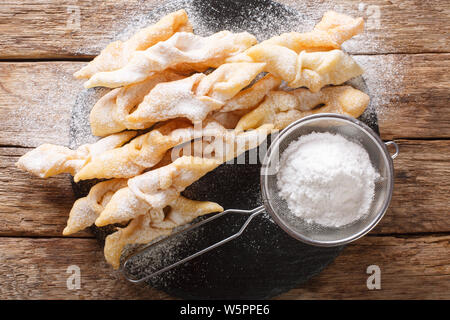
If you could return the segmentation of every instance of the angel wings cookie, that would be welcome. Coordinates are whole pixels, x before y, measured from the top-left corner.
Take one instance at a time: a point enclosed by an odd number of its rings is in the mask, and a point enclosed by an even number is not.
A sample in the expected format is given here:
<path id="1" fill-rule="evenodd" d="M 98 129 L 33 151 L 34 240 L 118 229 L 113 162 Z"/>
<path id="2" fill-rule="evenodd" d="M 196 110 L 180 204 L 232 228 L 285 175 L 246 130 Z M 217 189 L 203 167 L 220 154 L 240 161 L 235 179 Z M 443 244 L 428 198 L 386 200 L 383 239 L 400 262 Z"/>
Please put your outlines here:
<path id="1" fill-rule="evenodd" d="M 228 31 L 221 31 L 210 36 L 204 37 L 185 32 L 179 32 L 175 34 L 167 40 L 158 43 L 144 51 L 136 51 L 128 63 L 123 67 L 115 71 L 97 73 L 84 84 L 86 88 L 101 86 L 113 88 L 140 82 L 144 80 L 154 73 L 163 71 L 180 65 L 184 69 L 189 69 L 202 72 L 211 67 L 215 68 L 221 65 L 226 59 L 243 51 L 256 43 L 256 38 L 247 32 L 239 33 L 232 33 Z"/>
<path id="2" fill-rule="evenodd" d="M 352 78 L 361 75 L 363 71 L 359 65 L 348 55 L 339 49 L 342 43 L 363 30 L 363 22 L 361 18 L 355 19 L 345 15 L 330 11 L 326 13 L 322 19 L 311 32 L 301 33 L 296 32 L 286 33 L 269 39 L 249 48 L 241 54 L 228 58 L 228 62 L 232 61 L 261 62 L 266 64 L 264 70 L 285 81 L 291 88 L 306 87 L 315 93 L 326 85 L 339 85 Z"/>
<path id="3" fill-rule="evenodd" d="M 159 83 L 168 82 L 182 79 L 184 77 L 171 71 L 164 72 L 155 74 L 149 77 L 144 81 L 112 90 L 99 99 L 91 110 L 89 118 L 92 134 L 96 136 L 104 136 L 122 131 L 128 129 L 143 129 L 151 126 L 152 122 L 144 123 L 134 123 L 128 122 L 126 118 L 137 105 L 141 103 L 146 95 Z"/>
<path id="4" fill-rule="evenodd" d="M 121 68 L 127 64 L 135 52 L 145 50 L 159 42 L 164 41 L 168 39 L 177 32 L 192 32 L 192 26 L 190 25 L 186 11 L 182 9 L 167 15 L 160 19 L 157 23 L 140 30 L 129 39 L 123 42 L 119 41 L 112 42 L 93 60 L 86 66 L 74 73 L 75 78 L 80 79 L 87 79 L 100 72 L 110 72 Z"/>
<path id="5" fill-rule="evenodd" d="M 221 163 L 213 159 L 184 156 L 168 165 L 148 172 L 128 180 L 128 187 L 118 190 L 111 199 L 95 222 L 96 226 L 103 226 L 116 223 L 125 222 L 138 216 L 146 214 L 151 209 L 163 208 L 177 198 L 180 193 L 188 186 L 208 172 L 217 167 Z"/>
<path id="6" fill-rule="evenodd" d="M 247 55 L 257 62 L 264 62 L 266 71 L 286 81 L 291 88 L 305 87 L 313 92 L 317 92 L 323 87 L 327 85 L 339 85 L 363 73 L 362 68 L 347 54 L 340 50 L 336 50 L 321 52 L 311 52 L 303 51 L 298 54 L 294 51 L 284 47 L 270 44 L 249 49 Z"/>
<path id="7" fill-rule="evenodd" d="M 68 173 L 75 175 L 92 157 L 112 149 L 119 147 L 138 134 L 132 131 L 125 131 L 127 132 L 118 133 L 104 138 L 92 144 L 85 144 L 74 150 L 61 146 L 50 144 L 44 144 L 28 152 L 17 160 L 16 166 L 21 169 L 42 178 L 46 178 L 63 173 Z"/>
<path id="8" fill-rule="evenodd" d="M 142 103 L 137 106 L 136 110 L 129 114 L 126 118 L 129 123 L 141 124 L 152 122 L 162 121 L 173 118 L 183 117 L 195 122 L 203 121 L 211 112 L 219 109 L 242 89 L 251 83 L 251 82 L 263 69 L 266 64 L 258 63 L 231 63 L 222 65 L 208 75 L 201 73 L 197 73 L 187 78 L 175 81 L 158 84 L 144 99 Z"/>
<path id="9" fill-rule="evenodd" d="M 189 149 L 189 154 L 184 153 L 173 162 L 163 167 L 152 170 L 128 180 L 128 187 L 116 192 L 95 223 L 98 226 L 124 222 L 144 214 L 152 208 L 163 208 L 188 186 L 221 164 L 232 159 L 263 142 L 268 134 L 272 131 L 273 125 L 265 125 L 249 132 L 236 134 L 232 132 L 221 139 L 217 139 L 202 146 L 201 156 L 190 154 L 196 149 Z"/>
<path id="10" fill-rule="evenodd" d="M 258 127 L 263 124 L 268 123 L 273 124 L 275 128 L 282 129 L 294 121 L 309 115 L 317 113 L 335 113 L 348 115 L 356 118 L 362 114 L 369 104 L 369 96 L 363 92 L 356 89 L 350 86 L 325 87 L 318 92 L 314 93 L 304 88 L 297 89 L 293 91 L 274 91 L 270 92 L 262 103 L 258 107 L 242 117 L 236 127 L 236 131 L 246 130 Z"/>
<path id="11" fill-rule="evenodd" d="M 138 217 L 130 222 L 125 228 L 120 228 L 112 234 L 106 237 L 104 251 L 105 258 L 116 270 L 120 265 L 120 256 L 125 246 L 131 244 L 147 244 L 159 237 L 169 235 L 174 228 L 190 222 L 197 217 L 214 212 L 219 212 L 224 211 L 222 207 L 216 203 L 205 201 L 196 201 L 188 199 L 182 196 L 178 196 L 163 209 L 154 209 L 143 215 Z"/>
<path id="12" fill-rule="evenodd" d="M 311 52 L 324 51 L 329 51 L 335 49 L 339 49 L 345 41 L 362 32 L 364 27 L 364 22 L 362 18 L 353 18 L 347 15 L 328 10 L 324 15 L 319 23 L 314 27 L 313 31 L 301 33 L 297 32 L 290 32 L 275 36 L 260 43 L 253 47 L 256 48 L 268 45 L 275 45 L 290 49 L 298 54 L 303 51 Z M 252 62 L 252 58 L 247 55 L 247 51 L 235 56 L 228 58 L 226 62 L 234 62 L 241 61 Z"/>
<path id="13" fill-rule="evenodd" d="M 84 180 L 96 178 L 129 178 L 140 174 L 146 169 L 152 168 L 159 163 L 167 151 L 176 146 L 196 138 L 207 137 L 218 137 L 225 134 L 226 130 L 220 123 L 211 120 L 203 124 L 195 127 L 188 121 L 181 119 L 174 119 L 134 139 L 129 143 L 123 146 L 109 150 L 91 158 L 74 176 L 74 181 Z"/>

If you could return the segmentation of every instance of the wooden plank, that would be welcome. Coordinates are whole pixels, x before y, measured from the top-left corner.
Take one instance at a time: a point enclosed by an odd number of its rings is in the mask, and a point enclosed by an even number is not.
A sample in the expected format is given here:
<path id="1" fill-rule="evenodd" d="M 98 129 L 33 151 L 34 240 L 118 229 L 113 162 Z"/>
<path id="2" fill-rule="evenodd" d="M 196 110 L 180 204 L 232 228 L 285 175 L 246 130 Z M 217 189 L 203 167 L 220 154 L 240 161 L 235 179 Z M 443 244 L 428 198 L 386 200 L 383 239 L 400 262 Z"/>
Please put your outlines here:
<path id="1" fill-rule="evenodd" d="M 372 233 L 402 233 L 425 232 L 445 232 L 450 231 L 450 223 L 447 218 L 450 205 L 450 182 L 448 178 L 450 174 L 450 141 L 422 141 L 396 140 L 400 148 L 400 155 L 394 160 L 395 176 L 393 197 L 389 208 L 384 217 Z"/>
<path id="2" fill-rule="evenodd" d="M 12 145 L 34 147 L 46 142 L 65 145 L 69 144 L 69 130 L 71 109 L 75 102 L 76 95 L 82 90 L 82 83 L 73 79 L 72 73 L 81 67 L 81 62 L 41 62 L 39 63 L 0 63 L 0 119 L 2 119 L 2 129 L 0 133 L 0 145 Z"/>
<path id="3" fill-rule="evenodd" d="M 114 0 L 103 2 L 94 2 L 86 0 L 37 0 L 30 1 L 6 0 L 0 6 L 0 48 L 0 59 L 17 59 L 91 57 L 96 54 L 126 28 L 130 26 L 139 25 L 152 10 L 164 1 L 158 0 L 145 1 L 133 0 Z M 430 52 L 448 52 L 450 43 L 448 35 L 449 27 L 450 2 L 435 0 L 426 2 L 413 0 L 401 1 L 368 0 L 363 2 L 355 0 L 340 1 L 337 5 L 335 1 L 301 1 L 281 0 L 287 4 L 293 6 L 305 16 L 309 28 L 317 22 L 326 10 L 333 9 L 357 16 L 363 16 L 367 21 L 367 29 L 364 35 L 359 36 L 345 45 L 346 49 L 354 53 L 407 53 Z"/>
<path id="4" fill-rule="evenodd" d="M 408 300 L 413 299 L 450 299 L 450 275 L 449 236 L 431 236 L 425 237 L 398 238 L 394 237 L 366 237 L 348 246 L 339 257 L 318 276 L 301 288 L 295 289 L 278 297 L 282 299 L 402 299 Z M 367 268 L 372 265 L 379 266 L 381 273 L 381 290 L 367 290 L 367 280 L 370 275 L 366 273 Z"/>
<path id="5" fill-rule="evenodd" d="M 450 277 L 449 236 L 434 236 L 413 238 L 379 237 L 366 237 L 348 246 L 338 258 L 319 275 L 304 285 L 279 296 L 278 299 L 327 299 L 334 298 L 357 299 L 446 299 L 450 298 Z M 113 271 L 104 261 L 102 251 L 95 239 L 47 239 L 9 238 L 1 237 L 0 242 L 0 299 L 166 299 L 170 297 L 164 293 L 148 288 L 130 284 L 118 273 Z M 366 283 L 369 276 L 366 271 L 369 265 L 378 265 L 381 271 L 381 290 L 368 290 Z M 67 290 L 68 273 L 67 268 L 72 265 L 80 267 L 81 281 L 79 290 Z"/>
<path id="6" fill-rule="evenodd" d="M 366 69 L 364 76 L 371 98 L 379 116 L 380 131 L 384 139 L 401 138 L 435 138 L 450 137 L 450 97 L 448 91 L 450 84 L 450 54 L 423 54 L 418 55 L 394 55 L 356 56 L 356 60 Z M 82 90 L 82 82 L 74 79 L 71 74 L 85 63 L 79 62 L 8 63 L 0 63 L 0 117 L 2 121 L 2 129 L 0 133 L 0 145 L 11 145 L 33 147 L 45 142 L 68 145 L 69 141 L 69 126 L 71 109 L 75 102 L 77 96 Z"/>
<path id="7" fill-rule="evenodd" d="M 18 238 L 8 238 L 0 237 L 0 265 L 2 285 L 0 287 L 0 298 L 5 299 L 129 299 L 138 298 L 161 299 L 169 297 L 153 289 L 139 287 L 128 282 L 119 273 L 114 271 L 104 260 L 102 249 L 95 239 L 60 239 L 56 238 L 44 239 Z M 67 280 L 71 273 L 67 273 L 67 268 L 74 265 L 80 267 L 81 281 L 81 290 L 68 290 L 67 285 Z"/>
<path id="8" fill-rule="evenodd" d="M 398 140 L 400 148 L 400 154 L 394 162 L 395 166 L 395 186 L 391 205 L 384 218 L 371 234 L 446 232 L 450 231 L 450 223 L 448 217 L 450 182 L 447 178 L 450 174 L 450 140 L 434 141 L 424 141 Z M 0 235 L 13 236 L 51 236 L 60 235 L 66 223 L 67 218 L 74 199 L 69 179 L 66 175 L 45 180 L 34 177 L 15 168 L 14 164 L 20 155 L 29 149 L 16 148 L 0 148 L 0 199 L 4 199 L 0 205 Z M 90 236 L 88 232 L 79 234 L 81 236 Z"/>
<path id="9" fill-rule="evenodd" d="M 450 54 L 421 54 L 419 55 L 395 55 L 373 56 L 355 56 L 356 61 L 361 64 L 365 71 L 363 76 L 369 90 L 369 94 L 377 111 L 382 139 L 404 138 L 441 138 L 450 136 L 450 116 L 449 112 L 450 98 Z"/>
<path id="10" fill-rule="evenodd" d="M 42 179 L 35 177 L 16 168 L 14 164 L 20 156 L 30 149 L 19 148 L 0 148 L 0 200 L 0 235 L 15 236 L 60 236 L 65 226 L 70 210 L 75 199 L 73 194 L 69 177 L 66 175 L 62 175 L 49 179 Z M 76 233 L 76 237 L 93 237 L 88 231 Z"/>

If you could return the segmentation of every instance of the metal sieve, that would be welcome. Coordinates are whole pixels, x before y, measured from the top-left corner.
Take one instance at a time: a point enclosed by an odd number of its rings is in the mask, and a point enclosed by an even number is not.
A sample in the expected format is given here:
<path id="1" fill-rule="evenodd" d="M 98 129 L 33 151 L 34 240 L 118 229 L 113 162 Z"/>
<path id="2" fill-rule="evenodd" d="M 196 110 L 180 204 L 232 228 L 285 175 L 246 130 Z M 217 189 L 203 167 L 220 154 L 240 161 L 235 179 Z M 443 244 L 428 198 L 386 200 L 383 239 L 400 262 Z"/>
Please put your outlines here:
<path id="1" fill-rule="evenodd" d="M 269 213 L 273 220 L 287 233 L 294 238 L 307 244 L 326 247 L 343 245 L 358 239 L 373 229 L 382 218 L 388 207 L 392 196 L 393 186 L 393 160 L 398 155 L 399 149 L 396 143 L 392 141 L 384 143 L 375 132 L 359 120 L 346 116 L 334 114 L 317 114 L 300 119 L 281 131 L 271 144 L 262 163 L 260 185 L 264 205 L 251 210 L 229 209 L 208 218 L 168 237 L 149 245 L 126 259 L 122 265 L 121 269 L 127 279 L 132 282 L 140 282 L 169 270 L 224 244 L 240 236 L 253 218 L 265 211 Z M 327 132 L 341 135 L 347 139 L 358 143 L 366 150 L 373 166 L 381 177 L 376 181 L 374 198 L 368 214 L 355 222 L 338 228 L 329 227 L 308 223 L 300 218 L 294 216 L 290 211 L 285 201 L 278 195 L 277 176 L 279 157 L 292 141 L 296 140 L 301 136 L 306 135 L 313 132 Z M 187 233 L 230 213 L 240 213 L 249 215 L 240 228 L 238 232 L 199 251 L 190 254 L 166 265 L 159 260 L 157 264 L 151 263 L 145 265 L 145 270 L 132 268 L 133 261 L 144 257 L 159 256 L 170 248 L 171 241 L 184 237 Z M 395 152 L 392 156 L 387 149 L 387 145 L 394 145 Z M 136 277 L 136 273 L 141 276 Z"/>

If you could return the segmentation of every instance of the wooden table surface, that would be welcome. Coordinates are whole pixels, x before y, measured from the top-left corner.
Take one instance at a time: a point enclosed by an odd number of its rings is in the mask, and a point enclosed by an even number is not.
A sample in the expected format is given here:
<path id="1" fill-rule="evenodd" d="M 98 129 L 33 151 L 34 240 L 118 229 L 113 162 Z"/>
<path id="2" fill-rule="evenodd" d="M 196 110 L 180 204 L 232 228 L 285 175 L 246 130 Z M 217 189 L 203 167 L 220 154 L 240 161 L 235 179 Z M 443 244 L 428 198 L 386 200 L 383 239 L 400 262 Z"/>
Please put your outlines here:
<path id="1" fill-rule="evenodd" d="M 98 53 L 99 46 L 122 27 L 119 23 L 132 13 L 149 11 L 161 1 L 115 0 L 106 2 L 82 0 L 3 0 L 0 7 L 0 299 L 7 299 L 166 299 L 170 297 L 164 293 L 128 283 L 104 261 L 102 248 L 87 230 L 69 238 L 61 235 L 74 199 L 69 178 L 62 176 L 46 180 L 36 178 L 16 169 L 14 164 L 21 155 L 44 142 L 68 145 L 70 112 L 77 93 L 82 89 L 81 83 L 70 75 Z M 379 123 L 382 139 L 394 140 L 400 145 L 400 155 L 395 161 L 395 189 L 389 210 L 379 225 L 367 236 L 347 246 L 341 255 L 319 275 L 302 286 L 280 295 L 279 299 L 326 299 L 330 298 L 409 299 L 450 298 L 450 196 L 450 1 L 348 0 L 339 2 L 337 10 L 371 19 L 379 12 L 379 19 L 371 29 L 347 43 L 345 49 L 360 59 L 370 71 L 366 79 L 372 97 L 378 99 L 380 108 Z M 325 9 L 335 7 L 332 0 L 302 2 L 302 9 L 318 21 Z M 379 265 L 381 272 L 381 290 L 368 290 L 366 269 L 371 265 Z M 75 264 L 81 269 L 81 289 L 67 290 L 67 267 Z M 76 24 L 76 15 L 80 12 L 80 28 Z"/>

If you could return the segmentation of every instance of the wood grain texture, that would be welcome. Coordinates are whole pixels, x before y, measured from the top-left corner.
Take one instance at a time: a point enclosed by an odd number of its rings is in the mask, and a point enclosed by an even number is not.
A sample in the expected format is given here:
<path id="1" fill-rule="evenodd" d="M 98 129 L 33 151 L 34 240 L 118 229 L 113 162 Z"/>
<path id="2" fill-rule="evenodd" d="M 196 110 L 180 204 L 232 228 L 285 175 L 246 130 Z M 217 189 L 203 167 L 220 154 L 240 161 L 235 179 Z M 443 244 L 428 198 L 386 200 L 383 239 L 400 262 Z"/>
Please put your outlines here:
<path id="1" fill-rule="evenodd" d="M 31 149 L 17 148 L 0 148 L 0 200 L 0 236 L 60 236 L 65 225 L 71 208 L 75 199 L 72 190 L 70 181 L 68 175 L 63 175 L 49 179 L 41 179 L 21 171 L 15 167 L 15 163 L 20 156 Z M 92 236 L 88 231 L 77 233 L 77 236 Z"/>
<path id="2" fill-rule="evenodd" d="M 0 5 L 0 55 L 1 59 L 41 58 L 52 59 L 56 58 L 91 57 L 96 54 L 128 26 L 138 21 L 162 2 L 157 0 L 144 1 L 134 0 L 97 1 L 94 6 L 89 0 L 32 0 L 5 0 Z M 352 53 L 407 53 L 430 52 L 449 52 L 450 40 L 448 36 L 449 26 L 450 2 L 435 0 L 432 1 L 370 0 L 362 2 L 358 0 L 332 1 L 303 1 L 281 0 L 285 3 L 294 7 L 305 15 L 306 21 L 317 22 L 326 10 L 333 9 L 353 15 L 364 17 L 367 21 L 365 33 L 348 42 L 344 47 Z M 78 18 L 80 23 L 76 23 Z"/>
<path id="3" fill-rule="evenodd" d="M 381 134 L 383 139 L 402 138 L 434 138 L 450 137 L 450 94 L 448 89 L 450 85 L 450 54 L 422 54 L 418 55 L 392 55 L 356 56 L 357 61 L 365 68 L 364 78 L 369 89 L 369 93 L 377 109 Z M 0 119 L 2 119 L 2 129 L 0 133 L 0 145 L 9 145 L 35 147 L 45 142 L 67 145 L 69 141 L 69 126 L 71 109 L 82 89 L 82 81 L 73 79 L 72 73 L 83 65 L 83 62 L 37 62 L 9 63 L 0 63 Z"/>
<path id="4" fill-rule="evenodd" d="M 381 135 L 383 139 L 404 138 L 441 138 L 450 136 L 450 116 L 449 112 L 450 98 L 450 54 L 421 54 L 417 55 L 406 55 L 362 56 L 355 58 L 365 68 L 364 78 L 369 89 L 369 94 L 375 102 L 377 110 Z"/>
<path id="5" fill-rule="evenodd" d="M 450 223 L 448 219 L 448 208 L 450 208 L 450 182 L 448 178 L 450 174 L 450 140 L 434 141 L 425 141 L 397 140 L 400 147 L 400 155 L 395 160 L 395 185 L 393 197 L 390 207 L 382 221 L 372 232 L 374 234 L 444 232 L 450 231 Z M 64 175 L 47 179 L 40 179 L 18 170 L 14 165 L 20 155 L 29 149 L 15 148 L 0 148 L 0 163 L 2 167 L 0 174 L 0 199 L 7 199 L 0 204 L 0 236 L 53 236 L 60 235 L 66 223 L 67 217 L 74 200 L 68 176 Z M 90 236 L 88 232 L 75 235 Z"/>
<path id="6" fill-rule="evenodd" d="M 0 63 L 0 116 L 1 122 L 0 145 L 12 145 L 30 147 L 35 147 L 45 142 L 64 145 L 69 144 L 69 133 L 71 110 L 75 102 L 76 95 L 82 90 L 82 83 L 73 79 L 72 73 L 81 67 L 81 62 L 44 62 L 36 63 L 26 62 L 24 63 Z"/>
<path id="7" fill-rule="evenodd" d="M 280 296 L 279 299 L 314 299 L 318 298 L 331 299 L 448 299 L 450 295 L 450 275 L 449 236 L 431 236 L 406 238 L 400 237 L 366 237 L 346 247 L 340 256 L 318 276 L 314 278 L 304 287 L 292 290 Z M 368 290 L 366 283 L 369 276 L 366 272 L 369 265 L 378 265 L 381 271 L 381 290 Z"/>
<path id="8" fill-rule="evenodd" d="M 338 258 L 319 275 L 311 280 L 304 286 L 281 295 L 278 299 L 330 299 L 335 298 L 358 299 L 392 299 L 396 298 L 407 299 L 450 299 L 450 277 L 449 236 L 434 236 L 432 237 L 417 237 L 408 239 L 392 237 L 366 237 L 348 246 Z M 100 248 L 95 239 L 23 239 L 2 237 L 0 241 L 0 299 L 165 299 L 170 298 L 165 294 L 147 287 L 140 287 L 129 283 L 105 263 Z M 366 284 L 368 276 L 365 271 L 369 265 L 378 265 L 381 270 L 381 290 L 368 290 Z M 81 273 L 81 288 L 77 290 L 67 290 L 66 280 L 71 275 L 66 272 L 70 264 L 79 266 Z"/>
<path id="9" fill-rule="evenodd" d="M 56 238 L 46 239 L 14 238 L 0 237 L 0 277 L 2 284 L 0 288 L 0 299 L 122 299 L 139 298 L 158 299 L 167 298 L 167 295 L 148 288 L 141 288 L 129 283 L 110 267 L 104 260 L 102 249 L 95 239 L 60 239 Z M 67 279 L 71 274 L 67 272 L 67 268 L 72 265 L 79 266 L 81 275 L 81 290 L 67 290 Z"/>
<path id="10" fill-rule="evenodd" d="M 374 229 L 373 233 L 403 233 L 426 232 L 445 232 L 450 231 L 450 223 L 448 219 L 450 204 L 450 179 L 450 140 L 436 141 L 424 141 L 396 140 L 400 148 L 400 155 L 394 160 L 395 176 L 393 197 L 388 211 L 378 226 Z"/>

